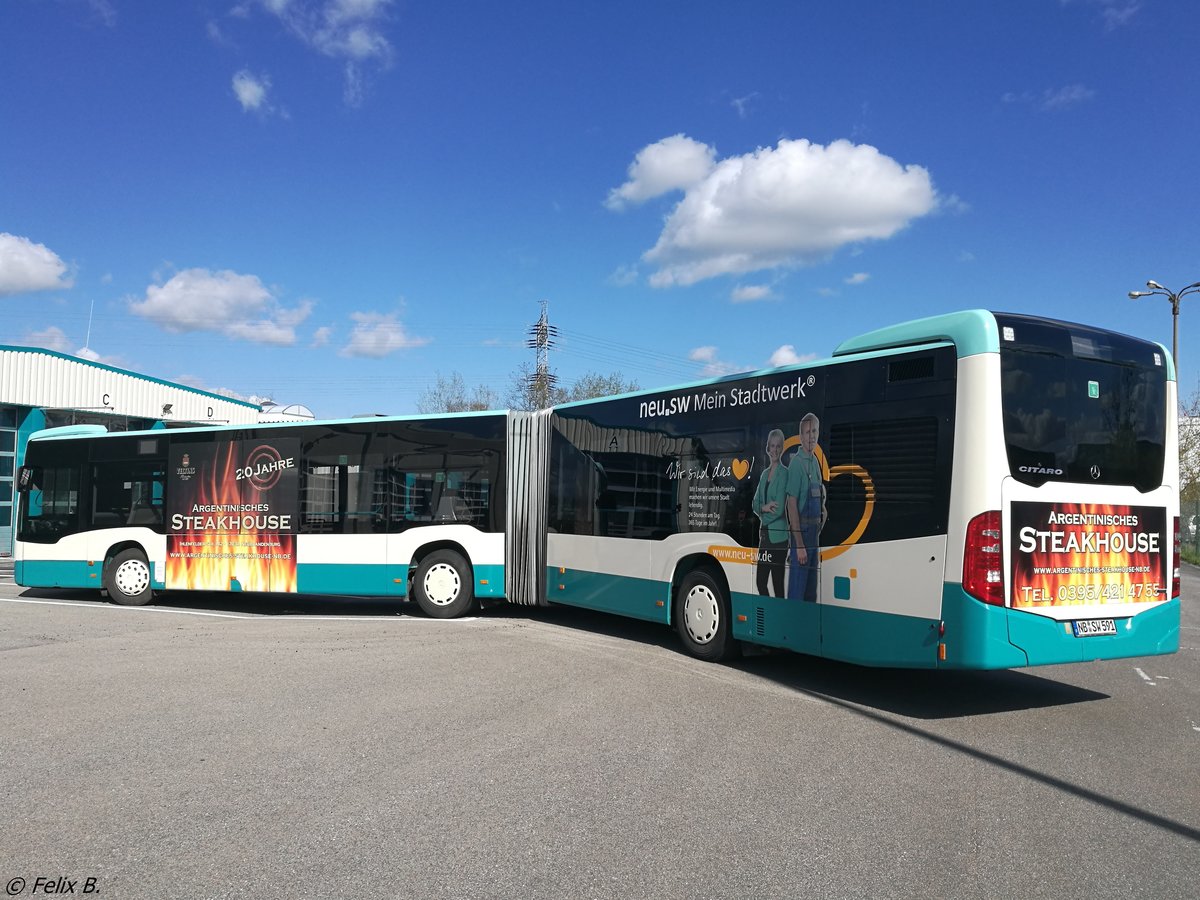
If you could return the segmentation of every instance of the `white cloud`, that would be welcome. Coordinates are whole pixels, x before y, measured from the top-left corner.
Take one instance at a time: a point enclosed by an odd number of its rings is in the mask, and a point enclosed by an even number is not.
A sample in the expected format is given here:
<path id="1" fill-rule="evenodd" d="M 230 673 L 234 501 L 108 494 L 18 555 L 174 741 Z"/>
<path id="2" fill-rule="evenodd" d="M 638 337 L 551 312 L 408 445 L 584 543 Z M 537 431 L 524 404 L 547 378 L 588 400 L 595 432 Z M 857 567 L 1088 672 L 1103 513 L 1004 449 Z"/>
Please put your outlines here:
<path id="1" fill-rule="evenodd" d="M 248 395 L 225 387 L 212 387 L 201 377 L 189 374 L 176 375 L 172 380 L 174 383 L 184 385 L 232 399 L 261 405 L 267 402 L 273 402 L 269 396 L 261 396 L 252 393 Z"/>
<path id="2" fill-rule="evenodd" d="M 128 365 L 125 361 L 124 357 L 118 355 L 108 356 L 103 355 L 92 349 L 86 346 L 76 350 L 73 355 L 82 359 L 90 361 L 118 367 L 126 368 Z"/>
<path id="3" fill-rule="evenodd" d="M 1007 92 L 1001 96 L 1002 103 L 1011 104 L 1037 105 L 1042 112 L 1051 112 L 1067 108 L 1094 99 L 1096 91 L 1081 84 L 1073 84 L 1058 88 L 1047 88 L 1039 96 L 1027 91 L 1019 93 Z"/>
<path id="4" fill-rule="evenodd" d="M 61 353 L 69 353 L 72 343 L 61 329 L 56 326 L 51 326 L 41 331 L 33 331 L 25 333 L 23 340 L 24 345 L 42 348 Z"/>
<path id="5" fill-rule="evenodd" d="M 970 211 L 970 205 L 956 194 L 949 194 L 951 195 L 939 197 L 939 210 L 943 212 L 954 214 L 964 214 Z"/>
<path id="6" fill-rule="evenodd" d="M 1141 8 L 1141 4 L 1137 2 L 1124 2 L 1124 0 L 1102 0 L 1102 17 L 1105 23 L 1106 30 L 1114 30 L 1127 24 Z"/>
<path id="7" fill-rule="evenodd" d="M 332 335 L 333 331 L 332 327 L 328 326 L 321 326 L 315 330 L 312 339 L 310 346 L 314 348 L 327 345 Z"/>
<path id="8" fill-rule="evenodd" d="M 1142 3 L 1137 0 L 1081 0 L 1084 6 L 1099 7 L 1101 19 L 1104 23 L 1106 31 L 1111 31 L 1124 26 L 1141 10 Z M 1065 7 L 1080 1 L 1078 0 L 1060 0 L 1060 4 Z"/>
<path id="9" fill-rule="evenodd" d="M 796 353 L 794 345 L 789 344 L 785 344 L 776 349 L 770 356 L 767 363 L 769 367 L 775 367 L 791 365 L 810 361 L 816 359 L 816 354 L 800 354 Z"/>
<path id="10" fill-rule="evenodd" d="M 859 285 L 864 283 L 870 279 L 870 273 L 858 272 L 844 279 L 844 283 L 848 285 Z"/>
<path id="11" fill-rule="evenodd" d="M 269 113 L 273 109 L 267 98 L 271 85 L 270 79 L 266 75 L 256 76 L 244 69 L 233 75 L 232 85 L 234 92 L 244 111 L 249 112 Z"/>
<path id="12" fill-rule="evenodd" d="M 638 152 L 628 171 L 628 181 L 610 192 L 605 204 L 609 209 L 620 210 L 631 204 L 637 204 L 672 191 L 689 189 L 707 177 L 713 169 L 716 149 L 680 134 L 678 134 L 649 145 Z"/>
<path id="13" fill-rule="evenodd" d="M 430 343 L 430 338 L 410 337 L 394 314 L 390 314 L 355 312 L 350 315 L 355 324 L 349 342 L 340 352 L 341 356 L 381 358 L 399 350 L 422 346 Z"/>
<path id="14" fill-rule="evenodd" d="M 67 275 L 67 266 L 55 253 L 42 244 L 35 243 L 27 238 L 7 233 L 0 233 L 0 296 L 30 292 L 71 288 L 74 282 Z"/>
<path id="15" fill-rule="evenodd" d="M 1047 89 L 1042 96 L 1041 110 L 1048 111 L 1063 109 L 1093 99 L 1096 95 L 1095 91 L 1081 84 L 1074 84 L 1056 89 Z"/>
<path id="16" fill-rule="evenodd" d="M 43 330 L 26 332 L 23 336 L 22 341 L 23 346 L 38 347 L 60 353 L 72 355 L 81 359 L 116 366 L 126 366 L 123 358 L 116 356 L 106 357 L 88 347 L 82 347 L 72 351 L 73 343 L 62 329 L 56 326 L 50 326 Z"/>
<path id="17" fill-rule="evenodd" d="M 281 22 L 293 36 L 323 55 L 344 61 L 344 97 L 346 104 L 354 106 L 362 102 L 365 87 L 365 73 L 368 63 L 382 68 L 390 65 L 394 50 L 383 29 L 393 0 L 260 0 L 262 7 Z"/>
<path id="18" fill-rule="evenodd" d="M 177 333 L 211 331 L 236 339 L 280 346 L 290 346 L 296 342 L 295 327 L 307 318 L 313 306 L 312 301 L 303 301 L 293 308 L 284 308 L 272 292 L 255 275 L 244 275 L 228 270 L 213 272 L 199 267 L 179 272 L 163 284 L 148 286 L 144 301 L 130 301 L 130 311 L 152 321 L 169 332 Z"/>
<path id="19" fill-rule="evenodd" d="M 623 265 L 618 267 L 615 271 L 608 276 L 607 282 L 613 286 L 624 287 L 634 284 L 637 280 L 638 276 L 638 271 L 636 266 Z"/>
<path id="20" fill-rule="evenodd" d="M 738 285 L 731 291 L 731 300 L 735 303 L 744 303 L 773 298 L 772 288 L 768 285 Z"/>
<path id="21" fill-rule="evenodd" d="M 110 0 L 87 0 L 87 3 L 93 14 L 105 26 L 111 28 L 115 27 L 117 19 L 117 12 Z"/>
<path id="22" fill-rule="evenodd" d="M 610 195 L 610 202 L 652 196 L 654 188 L 684 190 L 684 196 L 671 213 L 655 245 L 642 258 L 659 267 L 649 280 L 653 286 L 686 285 L 717 276 L 816 263 L 829 257 L 837 249 L 864 241 L 890 238 L 914 220 L 935 210 L 938 198 L 926 169 L 915 165 L 904 166 L 870 146 L 840 140 L 825 146 L 802 140 L 781 140 L 777 146 L 718 161 L 697 181 L 698 167 L 672 183 L 655 165 L 647 167 L 657 178 L 642 177 L 646 153 L 656 160 L 666 141 L 645 148 L 631 167 L 631 180 Z M 678 134 L 672 146 L 685 147 L 692 162 L 715 156 L 715 150 Z"/>
<path id="23" fill-rule="evenodd" d="M 738 113 L 739 118 L 745 119 L 749 109 L 760 96 L 757 92 L 752 92 L 745 96 L 732 98 L 731 104 Z"/>
<path id="24" fill-rule="evenodd" d="M 743 371 L 746 367 L 720 360 L 718 356 L 718 347 L 709 345 L 695 348 L 689 352 L 688 359 L 703 364 L 699 374 L 706 377 L 717 377 Z"/>

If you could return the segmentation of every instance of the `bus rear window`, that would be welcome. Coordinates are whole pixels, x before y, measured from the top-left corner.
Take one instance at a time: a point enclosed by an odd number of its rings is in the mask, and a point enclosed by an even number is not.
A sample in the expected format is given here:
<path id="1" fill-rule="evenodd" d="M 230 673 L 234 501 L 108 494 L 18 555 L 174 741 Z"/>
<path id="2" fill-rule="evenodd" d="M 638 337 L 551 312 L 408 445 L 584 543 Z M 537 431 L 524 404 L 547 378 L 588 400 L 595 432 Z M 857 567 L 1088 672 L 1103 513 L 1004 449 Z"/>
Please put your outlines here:
<path id="1" fill-rule="evenodd" d="M 1015 479 L 1031 485 L 1062 481 L 1135 486 L 1142 493 L 1160 486 L 1163 474 L 1166 412 L 1166 365 L 1158 346 L 1104 331 L 1027 317 L 996 315 L 1000 331 L 1003 418 L 1010 472 Z"/>

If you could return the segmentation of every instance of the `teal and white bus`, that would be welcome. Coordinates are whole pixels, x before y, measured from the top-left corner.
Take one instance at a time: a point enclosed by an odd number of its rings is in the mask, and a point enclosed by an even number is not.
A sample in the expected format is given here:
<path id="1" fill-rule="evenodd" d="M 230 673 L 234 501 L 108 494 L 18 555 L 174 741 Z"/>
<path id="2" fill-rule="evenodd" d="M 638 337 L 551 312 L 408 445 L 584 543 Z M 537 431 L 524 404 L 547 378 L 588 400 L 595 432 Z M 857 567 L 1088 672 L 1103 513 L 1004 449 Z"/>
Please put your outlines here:
<path id="1" fill-rule="evenodd" d="M 725 660 L 749 643 L 880 667 L 1000 668 L 1174 652 L 1180 640 L 1177 395 L 1172 359 L 1162 346 L 1094 328 L 1025 316 L 970 310 L 881 329 L 847 341 L 828 360 L 523 413 L 266 427 L 240 438 L 212 486 L 235 482 L 238 471 L 301 505 L 254 503 L 253 484 L 227 507 L 266 505 L 295 528 L 294 546 L 277 551 L 279 534 L 254 542 L 294 561 L 295 582 L 242 579 L 228 565 L 220 571 L 234 588 L 412 596 L 434 615 L 459 615 L 484 595 L 529 605 L 570 604 L 674 626 L 690 654 Z M 179 557 L 192 553 L 236 560 L 239 553 L 205 536 L 207 507 L 174 478 L 195 465 L 176 450 L 156 459 L 165 467 L 163 547 L 146 548 L 125 522 L 121 536 L 96 524 L 97 446 L 149 437 L 46 435 L 30 441 L 17 554 L 19 584 L 102 585 L 119 600 L 141 603 L 153 590 L 213 586 L 214 579 L 188 584 Z M 372 468 L 351 446 L 329 458 L 306 457 L 311 434 L 414 428 L 450 429 L 441 452 L 454 454 L 458 422 L 488 422 L 496 463 L 488 472 L 491 531 L 433 516 L 408 519 L 408 468 L 390 451 Z M 316 531 L 306 512 L 311 482 L 324 474 L 373 498 L 359 518 L 377 524 L 332 535 Z M 63 467 L 79 466 L 71 541 L 38 525 L 66 494 L 52 487 Z M 141 593 L 129 594 L 118 575 L 129 554 L 151 574 Z M 230 443 L 229 431 L 173 432 L 166 441 Z M 419 469 L 456 486 L 481 482 L 460 469 Z M 263 435 L 300 442 L 251 457 Z M 346 466 L 344 478 L 320 467 Z M 57 566 L 69 579 L 47 577 Z"/>
<path id="2" fill-rule="evenodd" d="M 1176 389 L 1170 356 L 1158 345 L 1091 328 L 1029 317 L 971 311 L 885 328 L 842 343 L 829 360 L 698 384 L 564 406 L 549 412 L 545 595 L 550 600 L 674 624 L 685 646 L 698 657 L 725 658 L 743 641 L 869 665 L 996 668 L 1173 652 L 1179 639 Z"/>
<path id="3" fill-rule="evenodd" d="M 183 590 L 293 592 L 315 594 L 412 597 L 432 617 L 454 617 L 472 610 L 478 597 L 503 597 L 507 418 L 503 412 L 411 418 L 361 418 L 343 421 L 107 433 L 102 426 L 88 425 L 49 429 L 32 435 L 18 481 L 21 511 L 14 570 L 18 585 L 101 589 L 118 604 L 138 605 L 150 602 L 156 592 Z"/>

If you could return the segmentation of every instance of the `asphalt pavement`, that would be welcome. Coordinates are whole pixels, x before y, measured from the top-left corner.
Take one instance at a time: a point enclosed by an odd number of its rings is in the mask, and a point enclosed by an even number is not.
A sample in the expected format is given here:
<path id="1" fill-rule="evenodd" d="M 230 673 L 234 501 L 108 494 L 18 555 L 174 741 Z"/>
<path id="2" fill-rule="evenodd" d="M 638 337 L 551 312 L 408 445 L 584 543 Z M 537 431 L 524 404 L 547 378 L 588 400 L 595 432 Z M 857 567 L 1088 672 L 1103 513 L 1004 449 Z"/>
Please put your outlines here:
<path id="1" fill-rule="evenodd" d="M 0 581 L 0 877 L 9 896 L 90 895 L 112 898 L 433 897 L 1089 897 L 1194 897 L 1200 869 L 1200 615 L 1185 601 L 1182 650 L 1172 656 L 991 673 L 939 673 L 864 669 L 780 652 L 721 666 L 691 660 L 662 627 L 572 610 L 493 609 L 467 620 L 440 622 L 420 617 L 401 603 L 183 594 L 151 608 L 116 608 L 84 593 L 28 590 Z M 1200 577 L 1189 568 L 1183 594 L 1198 596 Z"/>

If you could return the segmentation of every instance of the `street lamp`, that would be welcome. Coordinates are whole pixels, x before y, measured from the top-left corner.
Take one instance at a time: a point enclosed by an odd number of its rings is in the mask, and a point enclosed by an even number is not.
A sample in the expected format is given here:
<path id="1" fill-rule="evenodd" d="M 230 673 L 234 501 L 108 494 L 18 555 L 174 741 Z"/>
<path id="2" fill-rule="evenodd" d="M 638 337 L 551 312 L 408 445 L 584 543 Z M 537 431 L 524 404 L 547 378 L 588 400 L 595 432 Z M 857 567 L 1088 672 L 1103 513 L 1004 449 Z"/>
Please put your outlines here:
<path id="1" fill-rule="evenodd" d="M 1200 282 L 1193 283 L 1176 292 L 1170 291 L 1154 280 L 1148 280 L 1146 286 L 1152 290 L 1146 291 L 1132 291 L 1127 294 L 1132 301 L 1146 296 L 1159 295 L 1167 297 L 1172 305 L 1173 325 L 1173 336 L 1172 353 L 1177 370 L 1179 365 L 1178 358 L 1178 318 L 1181 299 L 1188 294 L 1200 292 Z"/>

